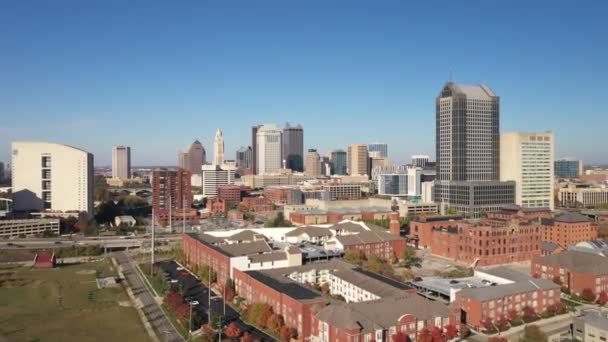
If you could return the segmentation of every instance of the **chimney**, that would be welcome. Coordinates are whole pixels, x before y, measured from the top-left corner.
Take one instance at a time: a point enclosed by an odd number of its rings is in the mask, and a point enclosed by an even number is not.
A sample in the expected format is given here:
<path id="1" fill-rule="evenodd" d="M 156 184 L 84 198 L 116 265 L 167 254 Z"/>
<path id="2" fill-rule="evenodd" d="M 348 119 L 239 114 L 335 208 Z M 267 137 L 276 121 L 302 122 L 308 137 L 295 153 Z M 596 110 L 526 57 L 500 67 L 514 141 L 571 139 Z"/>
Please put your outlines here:
<path id="1" fill-rule="evenodd" d="M 392 211 L 390 214 L 390 222 L 389 227 L 390 233 L 396 236 L 400 236 L 400 229 L 399 216 L 399 212 L 397 211 Z"/>

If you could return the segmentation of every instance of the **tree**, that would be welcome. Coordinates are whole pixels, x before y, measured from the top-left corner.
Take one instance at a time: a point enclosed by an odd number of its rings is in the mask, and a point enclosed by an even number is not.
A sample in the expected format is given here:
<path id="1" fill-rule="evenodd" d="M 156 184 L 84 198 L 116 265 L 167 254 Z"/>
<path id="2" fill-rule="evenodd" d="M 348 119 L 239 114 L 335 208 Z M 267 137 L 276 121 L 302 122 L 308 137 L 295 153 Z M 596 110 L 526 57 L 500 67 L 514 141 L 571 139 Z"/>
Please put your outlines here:
<path id="1" fill-rule="evenodd" d="M 245 332 L 241 338 L 240 342 L 254 342 L 254 338 L 248 333 L 250 332 Z"/>
<path id="2" fill-rule="evenodd" d="M 433 342 L 433 338 L 429 329 L 425 327 L 419 331 L 417 341 L 420 342 Z"/>
<path id="3" fill-rule="evenodd" d="M 276 334 L 280 333 L 280 328 L 284 325 L 284 321 L 282 316 L 274 313 L 268 318 L 268 320 L 266 324 L 267 328 L 274 334 Z"/>
<path id="4" fill-rule="evenodd" d="M 367 259 L 365 255 L 362 251 L 354 250 L 356 251 L 347 251 L 344 256 L 344 261 L 354 264 L 361 265 L 364 261 L 368 260 Z"/>
<path id="5" fill-rule="evenodd" d="M 536 314 L 535 310 L 531 307 L 529 306 L 525 306 L 522 310 L 522 314 L 524 321 L 529 322 L 536 318 Z"/>
<path id="6" fill-rule="evenodd" d="M 265 223 L 265 227 L 291 227 L 292 223 L 288 220 L 285 219 L 283 212 L 278 212 L 276 217 L 274 219 L 270 220 L 269 220 Z"/>
<path id="7" fill-rule="evenodd" d="M 259 327 L 266 328 L 267 328 L 267 323 L 270 317 L 273 313 L 272 307 L 269 305 L 264 303 L 260 311 L 257 322 L 256 323 Z"/>
<path id="8" fill-rule="evenodd" d="M 508 339 L 504 337 L 495 336 L 488 339 L 488 342 L 508 342 Z"/>
<path id="9" fill-rule="evenodd" d="M 597 301 L 598 304 L 603 306 L 604 305 L 607 303 L 608 303 L 608 292 L 607 294 L 606 290 L 602 290 L 599 295 L 599 297 Z"/>
<path id="10" fill-rule="evenodd" d="M 547 342 L 548 339 L 546 335 L 537 325 L 531 324 L 527 325 L 524 329 L 524 335 L 520 341 L 525 342 Z"/>
<path id="11" fill-rule="evenodd" d="M 241 332 L 237 325 L 236 326 L 235 322 L 231 322 L 226 328 L 224 331 L 224 333 L 226 336 L 235 339 L 233 338 L 238 338 L 241 334 Z"/>
<path id="12" fill-rule="evenodd" d="M 495 328 L 493 321 L 488 317 L 487 317 L 481 321 L 482 327 L 483 327 L 485 331 L 493 331 Z"/>
<path id="13" fill-rule="evenodd" d="M 445 337 L 449 340 L 453 339 L 458 335 L 458 331 L 456 327 L 454 325 L 450 324 L 445 327 Z"/>
<path id="14" fill-rule="evenodd" d="M 330 292 L 330 288 L 329 283 L 326 282 L 322 284 L 320 290 L 325 294 L 329 294 Z"/>
<path id="15" fill-rule="evenodd" d="M 145 207 L 149 205 L 147 201 L 140 197 L 135 195 L 128 195 L 122 199 L 122 202 L 126 207 L 135 208 Z"/>
<path id="16" fill-rule="evenodd" d="M 581 298 L 586 301 L 589 302 L 594 302 L 596 297 L 596 296 L 592 289 L 590 288 L 584 288 L 581 294 Z"/>
<path id="17" fill-rule="evenodd" d="M 84 230 L 84 235 L 87 236 L 95 236 L 99 235 L 99 229 L 97 223 L 94 219 L 91 219 Z"/>
<path id="18" fill-rule="evenodd" d="M 467 325 L 463 324 L 460 325 L 459 334 L 460 338 L 464 339 L 470 335 L 470 329 Z"/>
<path id="19" fill-rule="evenodd" d="M 282 341 L 287 342 L 291 340 L 292 338 L 294 339 L 298 337 L 297 329 L 286 326 L 283 326 L 281 329 L 280 333 Z"/>
<path id="20" fill-rule="evenodd" d="M 513 309 L 512 309 L 507 312 L 509 320 L 514 320 L 519 317 L 517 310 Z"/>
<path id="21" fill-rule="evenodd" d="M 419 262 L 416 254 L 416 250 L 414 247 L 410 246 L 406 246 L 406 248 L 404 249 L 402 254 L 403 266 L 409 268 Z"/>
<path id="22" fill-rule="evenodd" d="M 444 340 L 443 332 L 442 329 L 439 328 L 435 326 L 431 330 L 431 336 L 433 340 L 433 342 L 440 342 Z"/>
<path id="23" fill-rule="evenodd" d="M 363 262 L 362 267 L 368 271 L 378 273 L 390 277 L 394 277 L 394 271 L 391 265 L 385 260 L 375 255 L 371 255 L 368 260 Z"/>

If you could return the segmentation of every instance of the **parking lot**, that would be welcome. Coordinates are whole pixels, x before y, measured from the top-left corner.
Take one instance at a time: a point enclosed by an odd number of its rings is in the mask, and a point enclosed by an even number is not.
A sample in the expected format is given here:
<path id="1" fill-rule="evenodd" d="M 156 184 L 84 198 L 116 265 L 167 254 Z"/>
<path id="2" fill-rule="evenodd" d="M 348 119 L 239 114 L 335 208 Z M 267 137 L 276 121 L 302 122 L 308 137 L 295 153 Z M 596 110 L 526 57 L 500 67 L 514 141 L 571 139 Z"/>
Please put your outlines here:
<path id="1" fill-rule="evenodd" d="M 223 328 L 229 323 L 234 321 L 242 332 L 248 331 L 253 337 L 263 341 L 274 341 L 275 339 L 261 331 L 241 321 L 239 313 L 229 305 L 224 305 L 223 299 L 212 292 L 196 278 L 186 270 L 182 269 L 175 261 L 162 261 L 157 263 L 160 268 L 164 271 L 168 279 L 177 281 L 170 282 L 171 287 L 175 290 L 181 288 L 183 292 L 183 296 L 191 301 L 198 301 L 197 305 L 193 306 L 193 311 L 196 311 L 202 319 L 202 324 L 208 323 L 208 319 L 209 307 L 212 318 L 221 317 Z M 211 293 L 211 299 L 208 298 Z"/>

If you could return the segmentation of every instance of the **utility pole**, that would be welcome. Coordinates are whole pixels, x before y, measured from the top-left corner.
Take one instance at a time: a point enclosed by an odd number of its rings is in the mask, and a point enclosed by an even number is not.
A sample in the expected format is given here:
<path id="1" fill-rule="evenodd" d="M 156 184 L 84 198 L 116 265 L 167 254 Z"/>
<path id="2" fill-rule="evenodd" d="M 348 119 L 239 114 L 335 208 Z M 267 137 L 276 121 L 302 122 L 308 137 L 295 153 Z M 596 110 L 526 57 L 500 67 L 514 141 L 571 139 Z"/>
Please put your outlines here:
<path id="1" fill-rule="evenodd" d="M 152 209 L 152 215 L 151 234 L 151 257 L 150 274 L 153 275 L 153 268 L 155 261 L 155 226 L 154 222 L 155 218 L 154 207 Z"/>

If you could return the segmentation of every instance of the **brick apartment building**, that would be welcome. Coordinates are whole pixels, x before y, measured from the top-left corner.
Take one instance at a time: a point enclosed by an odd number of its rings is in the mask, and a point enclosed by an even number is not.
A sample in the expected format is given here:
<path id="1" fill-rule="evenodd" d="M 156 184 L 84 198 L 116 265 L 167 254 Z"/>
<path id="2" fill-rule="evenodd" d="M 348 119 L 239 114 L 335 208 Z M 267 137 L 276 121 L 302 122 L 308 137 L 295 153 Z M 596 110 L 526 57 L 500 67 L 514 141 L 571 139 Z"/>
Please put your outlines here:
<path id="1" fill-rule="evenodd" d="M 447 306 L 441 303 L 424 299 L 416 295 L 403 295 L 395 297 L 390 297 L 359 303 L 342 303 L 329 305 L 321 309 L 313 318 L 313 328 L 311 334 L 319 340 L 325 342 L 334 341 L 338 342 L 365 341 L 396 341 L 398 334 L 412 341 L 416 340 L 419 332 L 423 329 L 437 327 L 442 330 L 450 324 L 457 326 L 457 319 Z"/>
<path id="2" fill-rule="evenodd" d="M 596 240 L 598 236 L 598 226 L 586 216 L 577 213 L 569 212 L 557 217 L 553 219 L 543 219 L 542 221 L 543 241 L 553 243 L 562 246 L 565 250 L 569 246 L 584 241 Z"/>
<path id="3" fill-rule="evenodd" d="M 465 288 L 457 292 L 454 301 L 460 309 L 460 321 L 479 329 L 483 327 L 483 322 L 488 319 L 494 322 L 504 316 L 508 317 L 510 311 L 515 310 L 519 316 L 525 307 L 533 308 L 538 315 L 544 312 L 550 305 L 560 302 L 560 287 L 549 280 L 543 279 L 535 279 L 525 274 L 503 267 L 499 267 L 482 271 L 475 270 L 475 276 L 491 282 L 491 286 Z"/>
<path id="4" fill-rule="evenodd" d="M 191 209 L 192 199 L 191 174 L 190 172 L 180 168 L 176 170 L 156 169 L 152 172 L 152 204 L 156 218 L 160 220 L 168 220 L 171 212 L 171 219 L 174 221 L 184 219 L 184 211 L 186 219 L 190 220 L 196 218 L 196 211 Z"/>
<path id="5" fill-rule="evenodd" d="M 327 223 L 337 223 L 344 220 L 360 220 L 367 221 L 388 219 L 391 211 L 390 209 L 382 208 L 370 208 L 366 209 L 339 209 L 327 211 L 318 209 L 310 210 L 303 210 L 291 212 L 289 218 L 291 222 L 297 225 L 324 224 Z"/>
<path id="6" fill-rule="evenodd" d="M 271 202 L 267 199 L 263 197 L 247 197 L 243 198 L 240 204 L 244 209 L 254 212 L 264 212 L 273 211 L 273 206 Z"/>
<path id="7" fill-rule="evenodd" d="M 343 252 L 356 251 L 360 251 L 368 256 L 373 255 L 389 261 L 393 256 L 400 258 L 407 245 L 407 240 L 399 236 L 399 231 L 398 220 L 395 227 L 393 226 L 390 233 L 384 228 L 379 226 L 362 222 L 344 221 L 329 227 L 336 232 L 336 235 L 326 241 L 324 245 L 325 249 L 330 250 L 338 250 Z"/>
<path id="8" fill-rule="evenodd" d="M 298 186 L 272 186 L 264 189 L 264 195 L 268 200 L 277 205 L 286 205 L 301 204 L 303 201 L 303 195 Z"/>
<path id="9" fill-rule="evenodd" d="M 463 220 L 463 216 L 456 215 L 442 216 L 437 215 L 433 216 L 423 216 L 413 220 L 410 223 L 409 237 L 418 241 L 418 246 L 422 248 L 430 248 L 433 237 L 433 232 L 436 230 L 440 230 L 452 228 L 458 228 L 458 224 Z"/>
<path id="10" fill-rule="evenodd" d="M 534 277 L 551 280 L 555 280 L 559 279 L 559 283 L 570 289 L 571 293 L 581 294 L 585 288 L 591 289 L 596 295 L 603 291 L 608 291 L 608 258 L 597 254 L 577 251 L 563 251 L 565 252 L 533 259 L 531 267 L 531 272 Z"/>
<path id="11" fill-rule="evenodd" d="M 224 184 L 226 185 L 221 185 L 217 187 L 218 194 L 217 199 L 224 201 L 228 207 L 234 207 L 239 204 L 244 196 L 246 196 L 249 191 L 251 191 L 251 188 L 246 186 L 230 184 Z"/>

